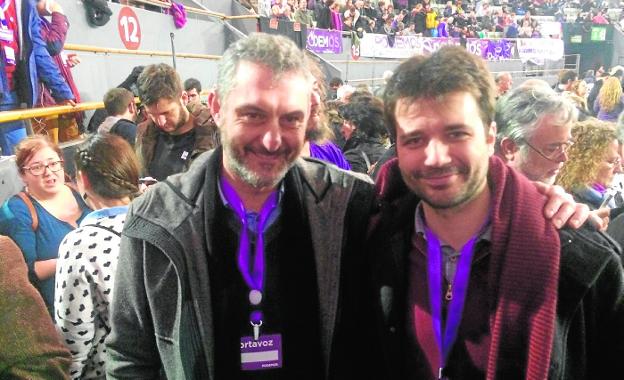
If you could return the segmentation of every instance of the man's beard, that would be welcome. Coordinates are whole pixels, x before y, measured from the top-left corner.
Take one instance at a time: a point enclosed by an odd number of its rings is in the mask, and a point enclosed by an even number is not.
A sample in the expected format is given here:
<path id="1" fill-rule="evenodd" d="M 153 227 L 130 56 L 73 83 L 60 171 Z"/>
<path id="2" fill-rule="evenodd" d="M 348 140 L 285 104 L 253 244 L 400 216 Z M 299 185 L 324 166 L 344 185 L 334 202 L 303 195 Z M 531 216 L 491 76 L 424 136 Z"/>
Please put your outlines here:
<path id="1" fill-rule="evenodd" d="M 232 146 L 232 142 L 223 128 L 221 132 L 223 151 L 228 160 L 230 170 L 243 181 L 254 188 L 258 189 L 265 188 L 273 188 L 279 183 L 294 164 L 299 152 L 293 154 L 292 150 L 288 148 L 282 148 L 276 152 L 261 152 L 264 154 L 283 155 L 285 165 L 274 173 L 272 177 L 262 176 L 247 166 L 245 162 L 244 151 L 252 148 L 243 147 L 236 149 Z"/>

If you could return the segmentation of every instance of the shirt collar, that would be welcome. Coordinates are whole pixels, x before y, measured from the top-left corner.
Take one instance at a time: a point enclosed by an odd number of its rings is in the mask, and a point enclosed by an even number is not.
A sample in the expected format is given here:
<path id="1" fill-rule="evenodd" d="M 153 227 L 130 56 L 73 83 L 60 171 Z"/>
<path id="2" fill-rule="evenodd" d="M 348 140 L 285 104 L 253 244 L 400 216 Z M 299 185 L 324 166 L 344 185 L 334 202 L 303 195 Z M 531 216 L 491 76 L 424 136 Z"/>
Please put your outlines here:
<path id="1" fill-rule="evenodd" d="M 128 208 L 127 204 L 123 206 L 119 206 L 101 209 L 93 211 L 85 216 L 85 218 L 81 221 L 80 226 L 84 226 L 90 224 L 94 224 L 99 220 L 106 217 L 113 217 L 117 215 L 127 213 Z"/>
<path id="2" fill-rule="evenodd" d="M 424 216 L 423 203 L 421 200 L 416 207 L 415 216 L 415 221 L 414 225 L 416 234 L 421 234 L 426 241 L 426 237 L 425 230 L 427 225 Z M 491 241 L 491 222 L 488 221 L 478 233 L 477 243 L 484 241 Z M 449 246 L 444 241 L 440 240 L 441 246 Z"/>

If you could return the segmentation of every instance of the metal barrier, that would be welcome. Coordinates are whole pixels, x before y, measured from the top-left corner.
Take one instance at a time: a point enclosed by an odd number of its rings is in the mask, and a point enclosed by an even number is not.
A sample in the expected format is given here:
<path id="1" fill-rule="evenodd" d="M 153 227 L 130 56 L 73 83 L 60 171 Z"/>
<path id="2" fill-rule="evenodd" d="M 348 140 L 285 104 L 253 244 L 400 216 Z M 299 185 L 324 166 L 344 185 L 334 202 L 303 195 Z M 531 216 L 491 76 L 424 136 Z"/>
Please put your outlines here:
<path id="1" fill-rule="evenodd" d="M 64 46 L 64 50 L 69 50 L 76 51 L 97 53 L 112 54 L 138 55 L 149 56 L 165 56 L 169 57 L 173 55 L 173 52 L 163 51 L 130 50 L 124 49 L 100 47 L 67 43 Z M 217 60 L 222 57 L 219 55 L 214 55 L 191 53 L 182 53 L 176 52 L 175 54 L 176 58 L 195 58 L 202 59 Z"/>

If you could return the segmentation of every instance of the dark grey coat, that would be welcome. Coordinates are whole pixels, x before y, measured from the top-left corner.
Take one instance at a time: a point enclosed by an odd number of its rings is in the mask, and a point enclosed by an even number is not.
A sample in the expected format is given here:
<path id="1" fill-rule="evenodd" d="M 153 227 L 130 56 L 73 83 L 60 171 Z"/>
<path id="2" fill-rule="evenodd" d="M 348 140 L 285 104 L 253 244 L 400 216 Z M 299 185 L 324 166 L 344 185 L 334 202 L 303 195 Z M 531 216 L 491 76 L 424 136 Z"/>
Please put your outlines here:
<path id="1" fill-rule="evenodd" d="M 169 379 L 215 379 L 213 316 L 211 308 L 210 283 L 207 256 L 212 254 L 215 236 L 211 236 L 211 226 L 219 221 L 213 219 L 215 204 L 207 204 L 206 199 L 214 199 L 217 177 L 221 164 L 221 149 L 204 154 L 195 161 L 187 173 L 171 177 L 165 182 L 155 186 L 130 206 L 123 234 L 111 314 L 112 330 L 107 341 L 107 374 L 109 379 L 128 378 L 157 378 L 162 370 Z M 294 167 L 288 172 L 285 191 L 297 191 L 309 221 L 315 257 L 320 311 L 320 339 L 326 379 L 348 379 L 360 376 L 359 370 L 374 374 L 374 364 L 366 356 L 373 354 L 369 347 L 371 337 L 359 330 L 371 313 L 366 305 L 364 285 L 365 261 L 357 257 L 361 252 L 373 195 L 372 182 L 312 159 L 299 159 Z"/>

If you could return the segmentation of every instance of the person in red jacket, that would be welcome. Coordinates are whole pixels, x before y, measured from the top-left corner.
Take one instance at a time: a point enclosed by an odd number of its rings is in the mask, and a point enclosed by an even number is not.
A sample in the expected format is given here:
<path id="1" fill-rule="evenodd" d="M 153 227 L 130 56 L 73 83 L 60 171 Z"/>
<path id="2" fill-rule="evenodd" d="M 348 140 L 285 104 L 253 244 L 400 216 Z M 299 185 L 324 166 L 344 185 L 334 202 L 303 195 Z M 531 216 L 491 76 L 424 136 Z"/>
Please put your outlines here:
<path id="1" fill-rule="evenodd" d="M 69 23 L 59 3 L 54 0 L 41 0 L 37 2 L 37 11 L 42 22 L 41 35 L 46 44 L 46 48 L 67 84 L 71 90 L 76 103 L 80 103 L 80 95 L 70 69 L 80 62 L 79 58 L 74 54 L 67 55 L 63 49 L 69 26 Z M 76 138 L 80 135 L 82 129 L 83 113 L 75 113 L 71 114 L 59 115 L 59 119 L 45 120 L 45 126 L 49 134 L 53 141 L 60 142 L 69 141 Z M 57 105 L 48 88 L 44 83 L 40 81 L 40 92 L 41 96 L 39 100 L 38 106 L 52 106 Z M 49 15 L 50 20 L 46 19 Z"/>

